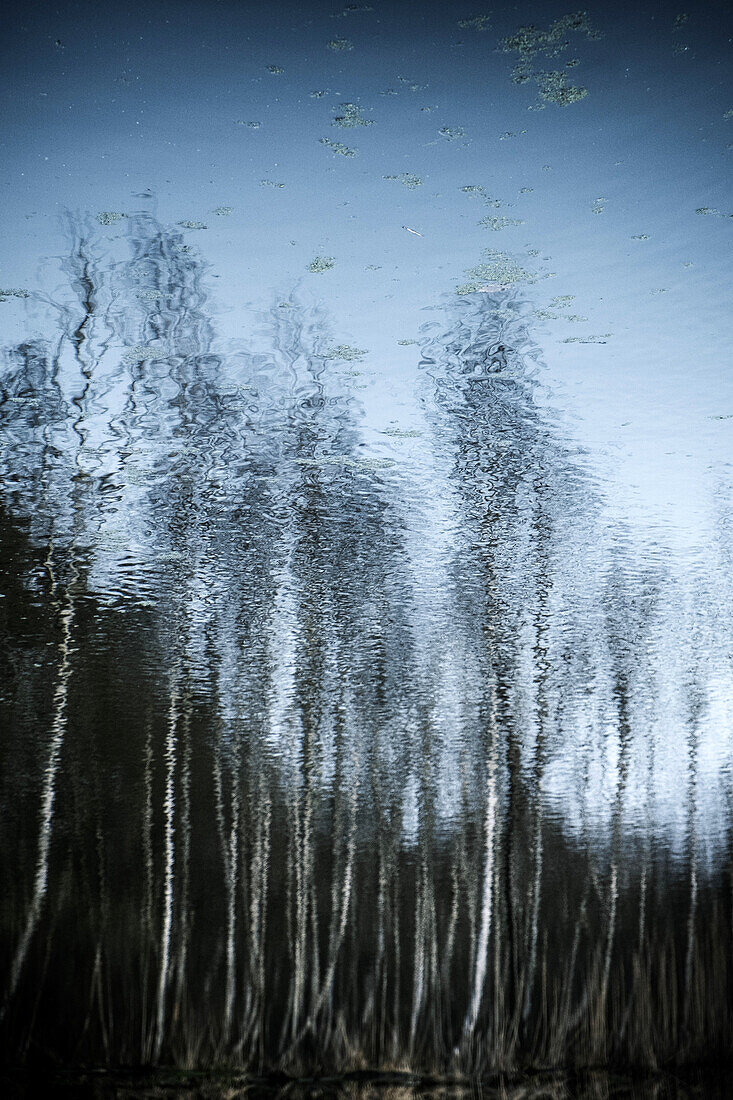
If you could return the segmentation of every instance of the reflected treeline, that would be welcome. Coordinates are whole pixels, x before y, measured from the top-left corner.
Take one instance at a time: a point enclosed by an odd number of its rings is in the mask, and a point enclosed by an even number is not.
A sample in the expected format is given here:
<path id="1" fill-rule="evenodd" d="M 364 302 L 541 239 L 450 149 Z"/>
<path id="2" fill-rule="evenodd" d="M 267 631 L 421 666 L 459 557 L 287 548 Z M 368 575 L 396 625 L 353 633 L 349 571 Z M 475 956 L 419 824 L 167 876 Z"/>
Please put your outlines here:
<path id="1" fill-rule="evenodd" d="M 4 351 L 0 378 L 2 731 L 2 1033 L 7 1060 L 113 1064 L 232 1065 L 297 1073 L 373 1067 L 466 1075 L 561 1065 L 630 1064 L 649 1067 L 731 1057 L 731 769 L 720 749 L 730 692 L 730 631 L 712 583 L 687 583 L 661 558 L 640 557 L 623 531 L 602 537 L 602 503 L 541 403 L 524 305 L 509 293 L 457 306 L 449 322 L 427 331 L 422 353 L 431 392 L 428 419 L 444 531 L 438 600 L 426 600 L 406 481 L 365 450 L 347 368 L 324 315 L 292 295 L 251 320 L 237 350 L 220 348 L 211 314 L 205 265 L 178 233 L 141 214 L 103 251 L 91 223 L 71 219 L 63 288 L 41 302 L 51 335 Z"/>

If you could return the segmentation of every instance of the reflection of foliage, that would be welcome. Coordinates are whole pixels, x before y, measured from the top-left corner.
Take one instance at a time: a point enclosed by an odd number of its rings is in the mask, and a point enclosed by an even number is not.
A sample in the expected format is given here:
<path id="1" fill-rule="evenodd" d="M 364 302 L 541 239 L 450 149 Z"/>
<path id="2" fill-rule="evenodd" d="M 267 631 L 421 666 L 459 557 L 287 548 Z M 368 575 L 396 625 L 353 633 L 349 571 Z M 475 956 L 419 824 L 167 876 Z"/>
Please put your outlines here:
<path id="1" fill-rule="evenodd" d="M 504 289 L 457 307 L 421 341 L 436 475 L 416 507 L 384 460 L 367 452 L 339 361 L 365 354 L 335 338 L 323 313 L 290 297 L 254 318 L 239 346 L 222 348 L 211 320 L 204 263 L 175 230 L 139 216 L 126 221 L 128 253 L 104 258 L 93 222 L 71 222 L 66 291 L 48 304 L 51 333 L 4 352 L 0 385 L 1 527 L 7 600 L 0 601 L 0 647 L 11 673 L 0 701 L 0 725 L 13 732 L 0 785 L 7 853 L 0 875 L 0 919 L 21 979 L 4 997 L 3 1042 L 13 1058 L 32 1045 L 63 1061 L 233 1065 L 294 1073 L 400 1065 L 424 1072 L 481 1073 L 543 1065 L 695 1060 L 710 1047 L 731 1052 L 730 924 L 701 856 L 700 775 L 711 641 L 689 630 L 675 660 L 657 645 L 680 601 L 662 566 L 644 569 L 595 545 L 597 500 L 538 397 L 537 355 L 521 300 Z M 630 828 L 640 790 L 653 816 L 652 728 L 672 712 L 657 709 L 665 675 L 684 683 L 685 873 L 667 875 L 650 826 L 638 845 Z M 425 502 L 435 503 L 442 526 L 438 565 L 416 547 Z M 64 728 L 63 751 L 49 757 L 44 731 Z M 49 803 L 48 759 L 57 788 L 53 813 L 37 811 Z M 420 438 L 421 431 L 385 428 L 387 439 Z M 722 614 L 711 631 L 727 637 Z"/>

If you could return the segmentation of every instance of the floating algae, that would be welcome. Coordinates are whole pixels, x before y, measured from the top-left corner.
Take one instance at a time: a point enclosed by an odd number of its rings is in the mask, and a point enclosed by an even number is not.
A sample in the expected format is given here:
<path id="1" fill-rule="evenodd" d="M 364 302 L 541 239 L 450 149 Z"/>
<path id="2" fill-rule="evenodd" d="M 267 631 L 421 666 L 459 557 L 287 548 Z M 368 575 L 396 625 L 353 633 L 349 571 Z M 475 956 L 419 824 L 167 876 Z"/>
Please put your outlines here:
<path id="1" fill-rule="evenodd" d="M 277 65 L 267 65 L 267 71 L 274 75 L 279 75 L 283 74 L 285 70 L 281 67 Z"/>
<path id="2" fill-rule="evenodd" d="M 309 93 L 309 98 L 323 98 L 326 94 L 326 90 L 314 90 Z"/>
<path id="3" fill-rule="evenodd" d="M 336 359 L 349 362 L 354 361 L 360 361 L 368 353 L 365 349 L 360 349 L 345 344 L 341 344 L 326 351 L 323 355 L 323 359 Z"/>
<path id="4" fill-rule="evenodd" d="M 571 85 L 563 71 L 539 71 L 534 64 L 535 59 L 543 55 L 550 58 L 558 57 L 569 45 L 567 38 L 568 32 L 579 32 L 594 40 L 600 36 L 592 29 L 585 12 L 577 12 L 563 17 L 553 22 L 547 30 L 541 30 L 532 25 L 520 27 L 516 33 L 505 38 L 499 44 L 505 53 L 515 53 L 520 56 L 511 76 L 513 82 L 520 85 L 532 81 L 537 84 L 541 99 L 565 107 L 586 97 L 587 89 Z M 574 57 L 566 66 L 573 67 L 578 63 Z"/>
<path id="5" fill-rule="evenodd" d="M 396 181 L 400 182 L 409 189 L 415 189 L 422 185 L 422 179 L 410 173 L 404 172 L 397 175 L 387 175 L 383 176 L 383 179 L 391 181 Z"/>
<path id="6" fill-rule="evenodd" d="M 466 185 L 459 188 L 463 193 L 474 194 L 484 194 L 485 190 L 483 186 L 479 185 Z"/>
<path id="7" fill-rule="evenodd" d="M 438 131 L 439 135 L 443 136 L 448 140 L 456 140 L 465 136 L 465 130 L 461 127 L 450 128 L 446 126 L 439 129 Z"/>
<path id="8" fill-rule="evenodd" d="M 586 97 L 588 93 L 586 88 L 572 85 L 563 71 L 544 71 L 536 74 L 535 78 L 541 98 L 547 102 L 551 102 L 561 106 L 566 106 L 579 101 Z"/>
<path id="9" fill-rule="evenodd" d="M 261 124 L 259 121 L 255 121 L 237 120 L 236 124 L 252 129 L 257 129 L 261 128 Z"/>
<path id="10" fill-rule="evenodd" d="M 390 468 L 396 465 L 394 461 L 386 459 L 367 459 L 355 458 L 345 455 L 331 455 L 312 459 L 304 458 L 295 459 L 297 464 L 308 467 L 320 467 L 335 466 L 366 471 L 373 471 Z"/>
<path id="11" fill-rule="evenodd" d="M 491 24 L 491 14 L 485 14 L 463 19 L 458 21 L 458 26 L 463 29 L 474 29 L 480 31 L 485 31 Z"/>
<path id="12" fill-rule="evenodd" d="M 353 49 L 353 43 L 345 38 L 337 37 L 336 38 L 329 40 L 326 47 L 334 51 L 349 51 Z"/>
<path id="13" fill-rule="evenodd" d="M 260 186 L 272 187 L 273 188 L 282 189 L 285 187 L 285 183 L 273 181 L 269 179 L 262 179 L 260 182 Z"/>
<path id="14" fill-rule="evenodd" d="M 219 206 L 213 210 L 213 213 L 218 216 L 226 216 L 230 215 L 233 211 L 233 207 L 223 206 Z"/>
<path id="15" fill-rule="evenodd" d="M 594 335 L 586 337 L 568 337 L 563 339 L 562 342 L 566 344 L 576 343 L 579 344 L 605 344 L 608 338 L 612 336 L 611 332 L 606 334 Z"/>
<path id="16" fill-rule="evenodd" d="M 636 235 L 632 235 L 631 240 L 637 240 L 644 241 L 650 239 L 647 234 L 638 234 Z"/>
<path id="17" fill-rule="evenodd" d="M 512 227 L 524 224 L 524 219 L 509 218 L 501 216 L 486 216 L 477 223 L 478 225 L 493 231 L 499 231 L 508 227 Z"/>
<path id="18" fill-rule="evenodd" d="M 110 225 L 125 217 L 125 214 L 113 211 L 102 211 L 96 214 L 97 221 L 102 225 Z"/>
<path id="19" fill-rule="evenodd" d="M 165 353 L 162 348 L 151 345 L 133 345 L 126 349 L 122 357 L 123 362 L 130 363 L 151 360 L 163 357 Z"/>
<path id="20" fill-rule="evenodd" d="M 186 229 L 193 230 L 204 230 L 209 227 L 203 222 L 199 221 L 186 220 L 178 222 L 178 225 Z"/>
<path id="21" fill-rule="evenodd" d="M 403 346 L 416 345 L 419 341 L 412 339 L 401 339 L 397 341 L 397 345 Z"/>
<path id="22" fill-rule="evenodd" d="M 361 127 L 373 125 L 373 120 L 364 118 L 362 114 L 362 108 L 355 104 L 348 102 L 339 104 L 340 114 L 335 116 L 332 124 L 345 128 Z"/>
<path id="23" fill-rule="evenodd" d="M 341 142 L 335 142 L 326 137 L 319 139 L 320 143 L 331 149 L 334 154 L 340 155 L 346 157 L 355 157 L 357 154 L 357 150 L 349 147 Z"/>
<path id="24" fill-rule="evenodd" d="M 488 261 L 466 269 L 465 273 L 471 281 L 460 285 L 456 287 L 456 293 L 460 295 L 498 290 L 517 283 L 533 281 L 533 276 L 519 265 L 508 254 L 488 249 L 483 252 Z"/>
<path id="25" fill-rule="evenodd" d="M 373 7 L 368 5 L 357 5 L 353 4 L 351 5 L 347 5 L 342 11 L 335 14 L 332 18 L 342 18 L 354 14 L 373 12 Z"/>
<path id="26" fill-rule="evenodd" d="M 335 261 L 333 257 L 323 256 L 316 256 L 308 266 L 308 270 L 313 273 L 322 273 L 334 267 Z"/>

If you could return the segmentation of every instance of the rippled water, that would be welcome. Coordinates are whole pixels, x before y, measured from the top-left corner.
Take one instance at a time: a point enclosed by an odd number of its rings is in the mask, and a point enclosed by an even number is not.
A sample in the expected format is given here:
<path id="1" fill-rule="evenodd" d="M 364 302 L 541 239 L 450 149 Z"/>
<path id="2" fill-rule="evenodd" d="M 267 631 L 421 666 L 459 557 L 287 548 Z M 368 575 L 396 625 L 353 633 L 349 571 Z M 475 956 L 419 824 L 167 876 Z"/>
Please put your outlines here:
<path id="1" fill-rule="evenodd" d="M 506 1095 L 578 1095 L 569 1079 L 510 1077 L 519 1072 L 612 1067 L 636 1071 L 731 1063 L 733 599 L 731 556 L 730 192 L 724 190 L 732 124 L 725 86 L 725 9 L 593 8 L 580 15 L 543 3 L 478 12 L 377 0 L 370 6 L 147 3 L 128 13 L 81 3 L 12 14 L 7 45 L 0 312 L 1 955 L 0 1026 L 6 1065 L 169 1066 L 307 1077 L 367 1070 L 489 1082 L 506 1073 Z M 345 1091 L 413 1094 L 415 1078 L 343 1084 Z M 586 1081 L 584 1095 L 631 1095 L 607 1077 Z"/>

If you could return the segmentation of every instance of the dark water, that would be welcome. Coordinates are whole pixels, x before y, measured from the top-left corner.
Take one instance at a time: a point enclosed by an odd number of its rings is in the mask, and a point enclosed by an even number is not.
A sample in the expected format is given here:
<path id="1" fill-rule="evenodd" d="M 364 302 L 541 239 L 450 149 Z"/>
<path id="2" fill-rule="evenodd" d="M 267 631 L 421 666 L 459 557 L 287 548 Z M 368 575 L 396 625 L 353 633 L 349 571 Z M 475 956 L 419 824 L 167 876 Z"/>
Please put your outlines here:
<path id="1" fill-rule="evenodd" d="M 722 357 L 732 318 L 724 299 L 730 207 L 723 206 L 726 111 L 721 108 L 723 10 L 590 10 L 583 18 L 543 5 L 496 11 L 488 29 L 476 13 L 375 3 L 373 9 L 147 4 L 130 16 L 71 3 L 53 15 L 15 12 L 8 54 L 16 82 L 9 95 L 0 382 L 0 830 L 0 1030 L 6 1066 L 54 1069 L 52 1091 L 91 1095 L 286 1095 L 724 1096 L 733 1047 L 733 588 L 731 584 L 731 377 Z M 238 1073 L 233 1078 L 79 1077 L 82 1068 L 159 1066 Z M 359 147 L 352 158 L 321 143 L 320 134 Z M 270 1074 L 329 1080 L 294 1086 Z"/>

